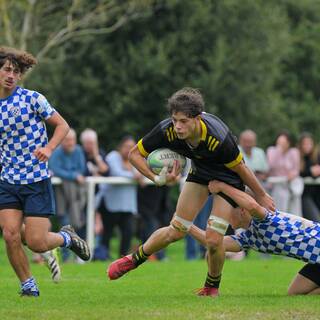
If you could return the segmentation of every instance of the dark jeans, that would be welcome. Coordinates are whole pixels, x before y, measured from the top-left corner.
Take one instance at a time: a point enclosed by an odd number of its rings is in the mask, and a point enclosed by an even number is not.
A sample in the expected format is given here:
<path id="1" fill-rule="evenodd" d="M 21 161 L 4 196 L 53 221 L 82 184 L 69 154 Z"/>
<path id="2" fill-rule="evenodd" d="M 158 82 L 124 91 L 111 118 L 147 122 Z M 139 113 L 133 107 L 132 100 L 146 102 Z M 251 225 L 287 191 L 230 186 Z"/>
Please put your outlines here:
<path id="1" fill-rule="evenodd" d="M 116 227 L 118 227 L 120 232 L 120 241 L 119 256 L 123 256 L 128 254 L 130 250 L 132 236 L 133 234 L 132 230 L 133 214 L 130 212 L 111 212 L 107 210 L 103 205 L 99 209 L 102 219 L 104 229 L 102 242 L 106 247 L 109 254 L 110 250 L 110 241 L 113 235 L 114 229 Z"/>
<path id="2" fill-rule="evenodd" d="M 185 240 L 185 256 L 187 260 L 193 260 L 199 258 L 204 258 L 206 252 L 206 248 L 198 243 L 196 240 L 189 235 L 186 235 Z M 207 221 L 211 211 L 213 203 L 213 200 L 212 195 L 210 195 L 204 206 L 198 214 L 195 220 L 194 221 L 194 225 L 195 225 L 201 229 L 204 230 L 206 229 Z"/>
<path id="3" fill-rule="evenodd" d="M 140 224 L 139 237 L 143 243 L 149 238 L 151 234 L 159 228 L 163 227 L 168 225 L 170 221 L 174 211 L 170 198 L 169 193 L 169 187 L 165 186 L 159 187 L 152 185 L 147 186 L 138 188 L 138 210 L 140 217 Z M 155 254 L 159 261 L 165 258 L 165 250 L 161 250 Z"/>

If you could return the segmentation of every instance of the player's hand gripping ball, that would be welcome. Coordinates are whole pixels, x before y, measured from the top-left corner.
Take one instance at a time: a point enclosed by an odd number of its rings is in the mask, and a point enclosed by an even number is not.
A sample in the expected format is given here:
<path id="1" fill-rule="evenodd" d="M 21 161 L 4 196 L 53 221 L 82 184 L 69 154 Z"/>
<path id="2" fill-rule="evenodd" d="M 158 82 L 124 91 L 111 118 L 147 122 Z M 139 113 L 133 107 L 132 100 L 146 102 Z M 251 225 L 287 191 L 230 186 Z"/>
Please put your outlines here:
<path id="1" fill-rule="evenodd" d="M 167 167 L 169 172 L 173 169 L 174 160 L 178 161 L 180 165 L 180 171 L 183 171 L 186 165 L 186 158 L 183 156 L 169 149 L 165 148 L 161 148 L 155 150 L 148 155 L 147 159 L 147 163 L 149 167 L 153 172 L 154 173 L 158 175 L 162 169 L 163 167 Z"/>

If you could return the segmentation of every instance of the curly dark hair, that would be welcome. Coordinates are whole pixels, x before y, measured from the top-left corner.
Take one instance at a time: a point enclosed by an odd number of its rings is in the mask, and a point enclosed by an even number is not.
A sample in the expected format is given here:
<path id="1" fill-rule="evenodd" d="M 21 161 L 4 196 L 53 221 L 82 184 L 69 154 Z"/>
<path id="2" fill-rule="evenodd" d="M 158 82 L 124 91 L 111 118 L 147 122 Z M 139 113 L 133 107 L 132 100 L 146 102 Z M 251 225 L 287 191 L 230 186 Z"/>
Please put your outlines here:
<path id="1" fill-rule="evenodd" d="M 205 104 L 202 95 L 198 89 L 186 87 L 176 92 L 168 99 L 167 106 L 168 110 L 171 115 L 177 112 L 181 112 L 185 114 L 190 118 L 194 118 L 200 114 L 204 111 L 204 106 Z"/>
<path id="2" fill-rule="evenodd" d="M 25 51 L 9 47 L 0 47 L 0 68 L 8 61 L 18 68 L 22 74 L 23 74 L 29 69 L 33 67 L 37 62 L 36 58 L 31 54 Z"/>

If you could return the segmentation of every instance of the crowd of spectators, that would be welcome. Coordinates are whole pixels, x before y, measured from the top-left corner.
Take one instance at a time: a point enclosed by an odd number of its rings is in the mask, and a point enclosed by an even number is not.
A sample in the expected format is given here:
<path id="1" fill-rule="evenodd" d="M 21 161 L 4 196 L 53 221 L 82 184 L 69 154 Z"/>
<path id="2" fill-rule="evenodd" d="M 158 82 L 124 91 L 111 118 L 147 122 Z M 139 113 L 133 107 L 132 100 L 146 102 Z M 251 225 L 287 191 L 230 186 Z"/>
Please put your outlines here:
<path id="1" fill-rule="evenodd" d="M 131 240 L 135 237 L 143 243 L 156 229 L 169 224 L 173 211 L 174 205 L 171 200 L 169 186 L 157 187 L 146 183 L 142 175 L 128 161 L 128 152 L 136 143 L 134 138 L 126 135 L 118 144 L 117 149 L 108 152 L 99 146 L 97 133 L 92 129 L 86 129 L 80 135 L 80 144 L 77 144 L 77 136 L 75 131 L 71 130 L 59 148 L 55 151 L 50 160 L 49 165 L 52 175 L 60 178 L 62 182 L 55 186 L 58 222 L 61 226 L 69 223 L 74 226 L 79 234 L 85 237 L 85 213 L 86 207 L 85 176 L 106 176 L 131 178 L 137 182 L 129 185 L 125 184 L 114 185 L 106 184 L 96 185 L 96 217 L 95 222 L 96 244 L 94 259 L 100 260 L 111 259 L 128 254 L 134 245 Z M 320 154 L 316 143 L 310 133 L 303 133 L 296 144 L 292 140 L 291 136 L 287 131 L 283 131 L 278 134 L 273 145 L 264 150 L 257 146 L 257 136 L 255 132 L 249 129 L 242 132 L 239 136 L 239 147 L 247 165 L 254 173 L 273 198 L 278 210 L 292 213 L 314 221 L 320 221 L 320 202 L 319 191 L 320 185 L 314 184 L 305 184 L 303 178 L 308 177 L 316 178 L 320 176 Z M 186 247 L 185 254 L 186 259 L 190 260 L 205 257 L 205 249 L 196 243 L 192 238 L 187 236 L 185 243 Z M 214 198 L 210 196 L 207 203 L 201 211 L 195 223 L 201 228 L 205 228 L 207 218 L 211 209 Z M 165 252 L 160 252 L 149 259 L 161 260 L 165 258 Z M 114 250 L 111 245 L 113 238 L 118 238 L 119 248 Z M 67 252 L 63 252 L 62 256 L 64 261 L 68 260 Z"/>

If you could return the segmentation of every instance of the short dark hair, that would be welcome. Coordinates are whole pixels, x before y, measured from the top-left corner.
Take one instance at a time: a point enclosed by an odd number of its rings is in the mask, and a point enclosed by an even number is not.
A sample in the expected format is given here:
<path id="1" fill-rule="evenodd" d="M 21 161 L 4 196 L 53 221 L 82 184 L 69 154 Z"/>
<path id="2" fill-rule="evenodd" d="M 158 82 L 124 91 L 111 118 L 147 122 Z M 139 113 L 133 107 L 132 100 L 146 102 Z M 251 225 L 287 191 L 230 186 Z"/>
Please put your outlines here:
<path id="1" fill-rule="evenodd" d="M 33 67 L 37 62 L 36 58 L 31 54 L 27 52 L 22 50 L 18 50 L 14 48 L 8 47 L 0 47 L 0 68 L 8 61 L 18 68 L 23 75 L 28 69 L 29 69 Z"/>
<path id="2" fill-rule="evenodd" d="M 167 103 L 167 107 L 171 115 L 177 112 L 181 112 L 185 114 L 190 118 L 194 118 L 200 114 L 204 111 L 204 101 L 202 96 L 199 90 L 194 88 L 186 87 L 176 92 L 169 98 Z"/>

